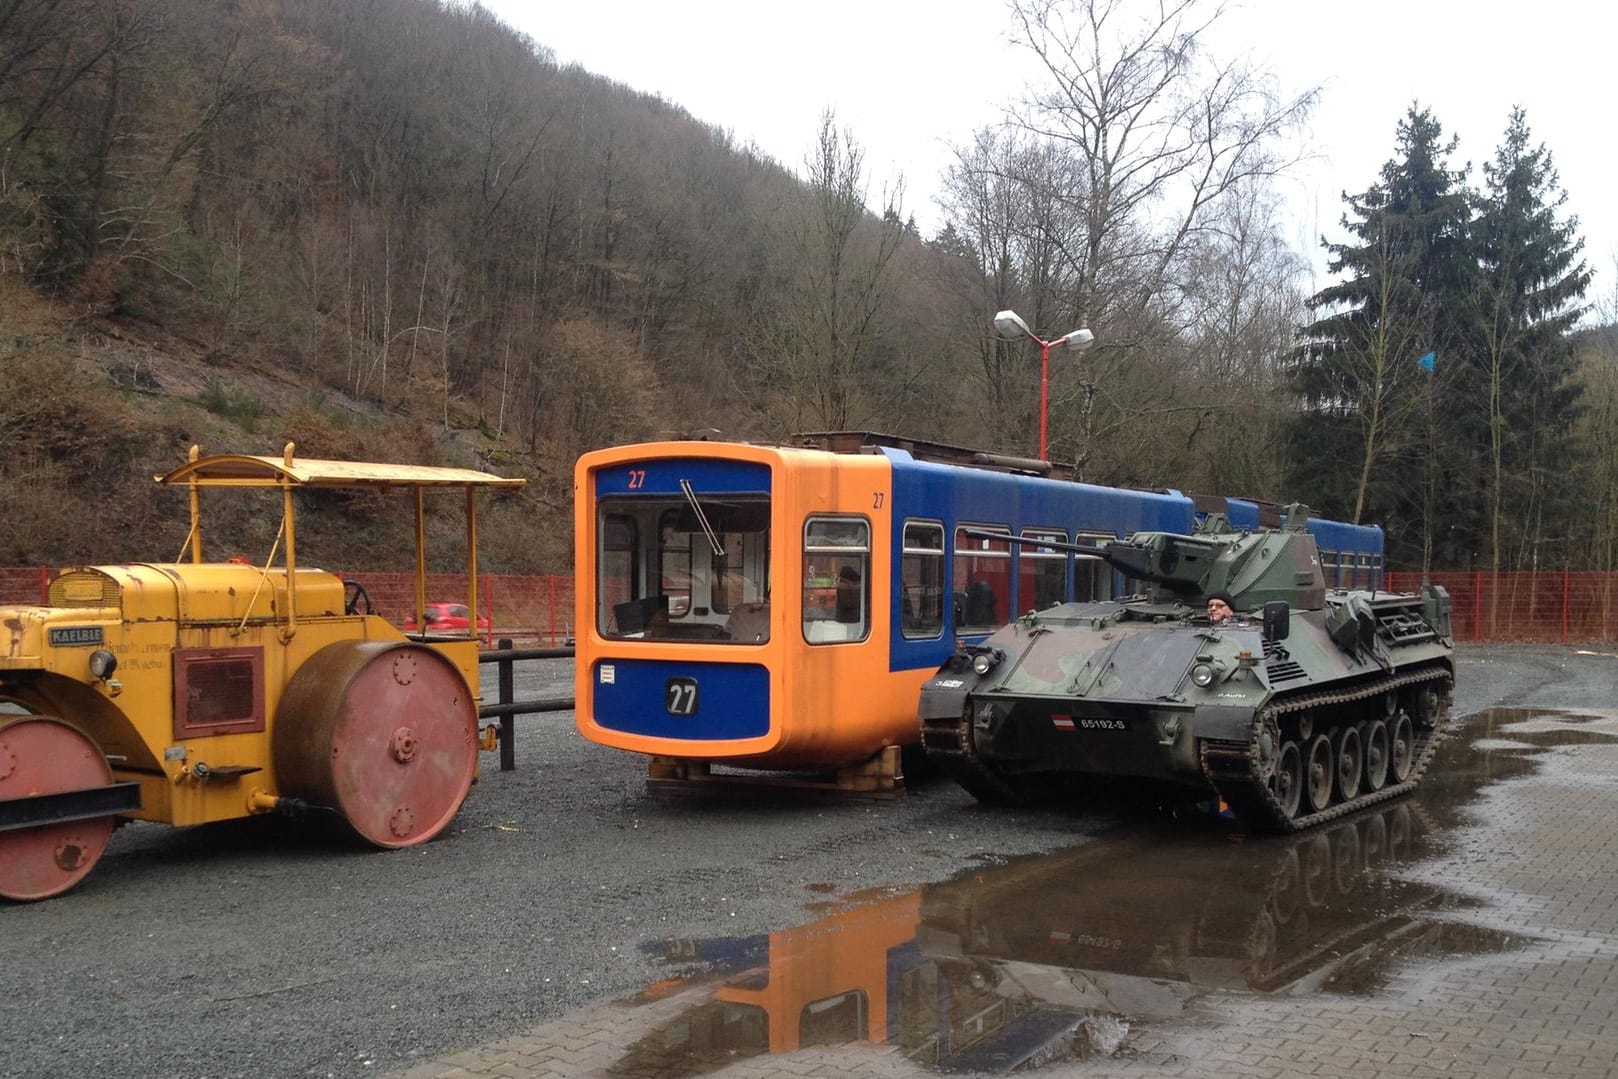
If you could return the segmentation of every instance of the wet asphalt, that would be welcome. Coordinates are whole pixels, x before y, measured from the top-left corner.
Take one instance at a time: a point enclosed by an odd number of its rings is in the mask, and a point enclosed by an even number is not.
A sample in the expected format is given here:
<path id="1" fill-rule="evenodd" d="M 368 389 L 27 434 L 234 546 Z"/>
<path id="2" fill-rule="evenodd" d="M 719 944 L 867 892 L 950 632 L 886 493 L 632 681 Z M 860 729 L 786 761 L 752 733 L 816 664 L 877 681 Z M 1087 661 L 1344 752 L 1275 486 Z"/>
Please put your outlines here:
<path id="1" fill-rule="evenodd" d="M 0 1076 L 357 1076 L 392 1071 L 522 1031 L 586 1005 L 632 995 L 670 974 L 669 941 L 733 941 L 809 924 L 829 898 L 931 885 L 946 914 L 959 906 L 958 884 L 1042 853 L 1082 860 L 1093 837 L 1161 843 L 1161 823 L 1063 809 L 985 811 L 950 783 L 924 780 L 896 803 L 703 802 L 653 797 L 644 792 L 644 759 L 585 743 L 565 713 L 519 718 L 515 771 L 502 773 L 486 754 L 483 777 L 447 835 L 421 848 L 380 853 L 276 818 L 179 830 L 143 824 L 120 829 L 100 865 L 75 892 L 43 904 L 0 906 Z M 1460 649 L 1457 716 L 1505 708 L 1611 709 L 1618 700 L 1618 657 L 1608 648 L 1473 646 Z M 1457 766 L 1424 787 L 1410 853 L 1450 822 L 1487 778 Z M 569 663 L 549 661 L 519 677 L 519 700 L 570 694 Z M 993 924 L 1014 928 L 1016 903 L 994 915 Z M 1182 873 L 1170 857 L 1150 862 L 1158 875 Z"/>

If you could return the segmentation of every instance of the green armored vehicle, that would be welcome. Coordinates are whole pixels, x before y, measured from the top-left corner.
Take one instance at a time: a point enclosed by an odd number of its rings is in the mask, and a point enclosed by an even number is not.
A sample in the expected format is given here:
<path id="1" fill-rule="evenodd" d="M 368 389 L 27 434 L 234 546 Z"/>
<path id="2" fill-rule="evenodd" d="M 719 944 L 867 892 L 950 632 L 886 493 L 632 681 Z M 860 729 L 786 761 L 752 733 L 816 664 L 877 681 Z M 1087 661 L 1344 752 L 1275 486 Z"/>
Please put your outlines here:
<path id="1" fill-rule="evenodd" d="M 1449 595 L 1429 585 L 1419 595 L 1326 588 L 1304 507 L 1292 506 L 1281 529 L 1238 533 L 1214 515 L 1195 534 L 1141 533 L 1101 548 L 1073 548 L 1100 557 L 1148 591 L 1124 600 L 1064 604 L 1025 615 L 978 644 L 964 646 L 922 689 L 919 709 L 926 755 L 982 802 L 1017 803 L 1063 790 L 1143 796 L 1160 803 L 1220 800 L 1252 829 L 1283 833 L 1306 828 L 1415 789 L 1448 722 L 1454 677 Z M 1207 598 L 1228 593 L 1238 614 L 1220 625 L 1206 618 Z"/>

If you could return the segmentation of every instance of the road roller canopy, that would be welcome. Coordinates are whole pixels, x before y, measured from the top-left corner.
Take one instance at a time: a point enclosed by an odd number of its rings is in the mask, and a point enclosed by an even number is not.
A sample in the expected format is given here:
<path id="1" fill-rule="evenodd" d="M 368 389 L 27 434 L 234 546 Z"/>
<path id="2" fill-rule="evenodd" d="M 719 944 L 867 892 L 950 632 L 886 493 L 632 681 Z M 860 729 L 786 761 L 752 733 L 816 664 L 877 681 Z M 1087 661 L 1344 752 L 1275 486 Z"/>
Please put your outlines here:
<path id="1" fill-rule="evenodd" d="M 242 488 L 281 489 L 283 502 L 282 525 L 276 540 L 290 580 L 296 569 L 296 535 L 293 491 L 304 488 L 393 490 L 406 489 L 414 491 L 415 533 L 415 624 L 425 626 L 426 578 L 424 491 L 433 488 L 460 488 L 466 493 L 467 579 L 470 635 L 475 635 L 477 604 L 476 584 L 477 568 L 476 491 L 481 488 L 512 489 L 523 487 L 524 478 L 507 478 L 472 469 L 400 464 L 295 458 L 295 444 L 287 443 L 280 457 L 230 454 L 202 456 L 197 446 L 192 446 L 187 463 L 167 474 L 154 477 L 158 483 L 189 488 L 191 527 L 185 543 L 192 563 L 203 563 L 203 535 L 199 495 L 201 488 Z M 296 624 L 296 611 L 290 596 L 287 613 L 289 628 Z M 265 570 L 276 556 L 273 548 Z"/>
<path id="2" fill-rule="evenodd" d="M 523 478 L 506 478 L 475 470 L 444 467 L 294 458 L 291 444 L 282 457 L 225 454 L 193 457 L 187 464 L 155 479 L 162 484 L 192 483 L 210 487 L 276 487 L 284 485 L 327 488 L 468 487 L 518 488 L 526 484 Z"/>

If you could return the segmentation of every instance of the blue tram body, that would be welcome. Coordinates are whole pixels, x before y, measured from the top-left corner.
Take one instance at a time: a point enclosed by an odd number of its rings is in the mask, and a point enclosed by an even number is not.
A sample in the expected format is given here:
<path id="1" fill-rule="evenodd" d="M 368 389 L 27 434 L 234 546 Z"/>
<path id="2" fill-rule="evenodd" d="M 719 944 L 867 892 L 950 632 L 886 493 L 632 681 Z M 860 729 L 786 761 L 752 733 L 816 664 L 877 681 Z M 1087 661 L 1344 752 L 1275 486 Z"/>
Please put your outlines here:
<path id="1" fill-rule="evenodd" d="M 1190 532 L 1194 523 L 1192 500 L 1179 493 L 1122 489 L 918 460 L 906 450 L 883 447 L 881 451 L 891 464 L 895 511 L 891 535 L 890 579 L 901 582 L 905 523 L 919 520 L 936 521 L 943 527 L 946 539 L 955 537 L 959 528 L 1008 528 L 1011 535 L 1022 535 L 1026 529 L 1062 526 L 1065 540 L 1087 537 L 1098 540 L 1122 537 L 1138 531 Z M 1060 596 L 1042 597 L 1043 603 L 1026 594 L 1026 583 L 1012 575 L 1007 590 L 1009 603 L 992 625 L 980 620 L 960 626 L 957 616 L 966 614 L 952 603 L 938 633 L 926 636 L 906 633 L 903 604 L 896 604 L 888 629 L 890 671 L 936 669 L 955 651 L 957 639 L 985 634 L 1024 610 L 1073 598 L 1072 560 L 1064 558 Z M 945 558 L 943 588 L 951 597 L 968 595 L 969 582 L 956 579 L 960 566 L 954 558 Z M 1006 552 L 1013 561 L 1026 558 L 1025 553 L 1009 544 Z"/>

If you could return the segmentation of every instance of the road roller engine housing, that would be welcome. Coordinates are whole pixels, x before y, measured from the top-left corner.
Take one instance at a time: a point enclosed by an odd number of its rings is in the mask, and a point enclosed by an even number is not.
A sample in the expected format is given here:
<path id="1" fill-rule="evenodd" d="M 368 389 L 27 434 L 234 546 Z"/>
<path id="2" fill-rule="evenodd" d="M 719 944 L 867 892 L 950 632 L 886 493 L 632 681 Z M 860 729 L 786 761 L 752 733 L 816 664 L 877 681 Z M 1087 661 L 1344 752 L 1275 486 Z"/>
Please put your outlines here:
<path id="1" fill-rule="evenodd" d="M 277 811 L 340 819 L 371 844 L 389 849 L 426 842 L 448 826 L 476 778 L 482 737 L 478 727 L 478 642 L 469 629 L 450 635 L 405 634 L 373 611 L 363 583 L 296 564 L 295 491 L 335 488 L 412 491 L 416 516 L 416 625 L 425 625 L 424 495 L 432 489 L 462 489 L 466 502 L 468 604 L 476 624 L 476 492 L 525 482 L 462 469 L 296 459 L 290 443 L 281 457 L 198 456 L 157 482 L 189 488 L 191 527 L 179 562 L 86 566 L 65 570 L 49 583 L 46 605 L 0 607 L 0 898 L 29 901 L 59 894 L 80 882 L 100 858 L 115 825 L 134 818 L 190 826 Z M 281 525 L 265 563 L 203 561 L 202 490 L 219 487 L 280 489 Z"/>

